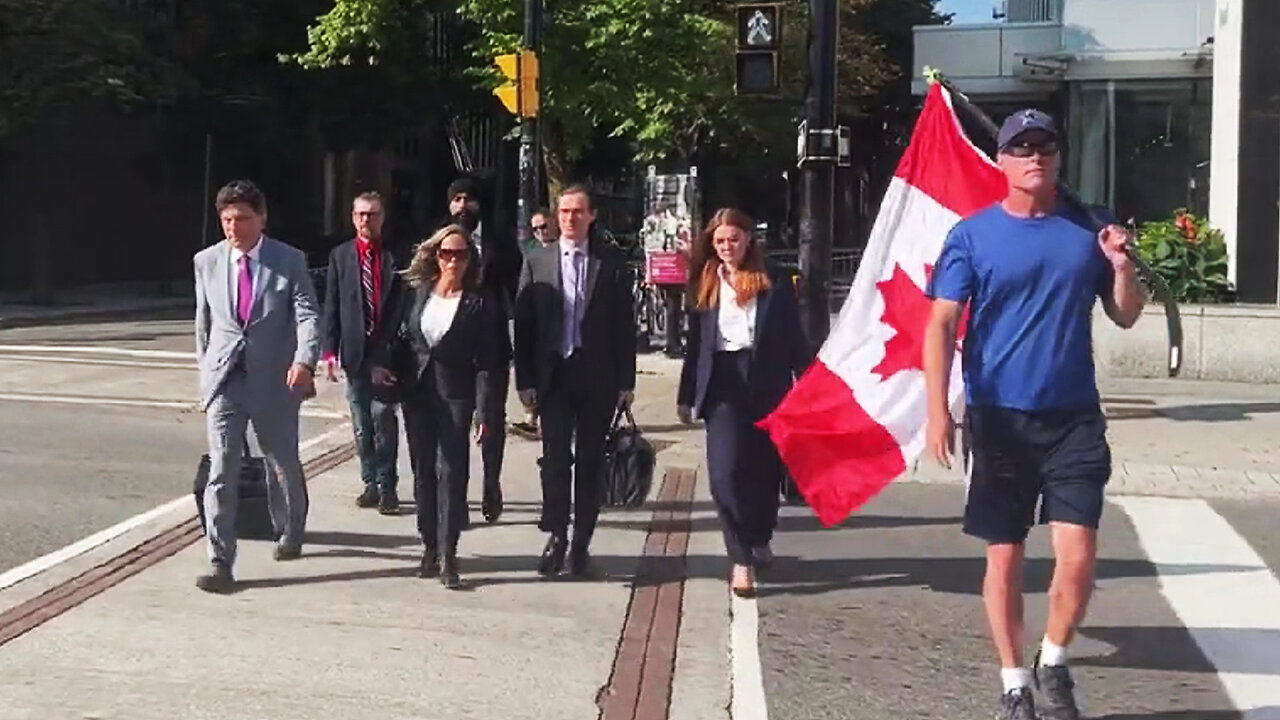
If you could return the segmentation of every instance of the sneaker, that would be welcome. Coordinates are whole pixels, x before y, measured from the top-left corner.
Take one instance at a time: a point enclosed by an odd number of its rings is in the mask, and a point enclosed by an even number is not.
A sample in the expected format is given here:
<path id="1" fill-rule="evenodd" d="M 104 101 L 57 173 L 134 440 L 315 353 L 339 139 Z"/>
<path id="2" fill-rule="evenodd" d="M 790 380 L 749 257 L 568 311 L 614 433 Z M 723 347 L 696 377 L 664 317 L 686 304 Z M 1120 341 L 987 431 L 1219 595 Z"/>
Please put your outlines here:
<path id="1" fill-rule="evenodd" d="M 1067 666 L 1041 666 L 1037 665 L 1035 672 L 1036 685 L 1043 697 L 1045 707 L 1041 711 L 1041 720 L 1080 720 L 1081 716 L 1074 695 L 1074 682 Z"/>
<path id="2" fill-rule="evenodd" d="M 997 720 L 1037 720 L 1034 699 L 1030 688 L 1018 688 L 1004 693 L 1001 698 L 1001 711 L 996 715 Z"/>

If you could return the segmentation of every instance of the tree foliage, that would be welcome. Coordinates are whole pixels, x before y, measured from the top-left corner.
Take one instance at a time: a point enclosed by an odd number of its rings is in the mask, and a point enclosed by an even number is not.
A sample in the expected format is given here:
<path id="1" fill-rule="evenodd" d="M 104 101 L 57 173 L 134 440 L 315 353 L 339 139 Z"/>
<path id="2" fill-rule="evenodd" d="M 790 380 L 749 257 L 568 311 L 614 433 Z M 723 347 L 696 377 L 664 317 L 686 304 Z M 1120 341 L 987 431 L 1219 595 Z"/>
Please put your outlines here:
<path id="1" fill-rule="evenodd" d="M 0 137 L 89 98 L 107 97 L 120 100 L 138 100 L 161 89 L 160 68 L 145 46 L 142 16 L 128 12 L 117 3 L 76 0 L 0 0 Z"/>

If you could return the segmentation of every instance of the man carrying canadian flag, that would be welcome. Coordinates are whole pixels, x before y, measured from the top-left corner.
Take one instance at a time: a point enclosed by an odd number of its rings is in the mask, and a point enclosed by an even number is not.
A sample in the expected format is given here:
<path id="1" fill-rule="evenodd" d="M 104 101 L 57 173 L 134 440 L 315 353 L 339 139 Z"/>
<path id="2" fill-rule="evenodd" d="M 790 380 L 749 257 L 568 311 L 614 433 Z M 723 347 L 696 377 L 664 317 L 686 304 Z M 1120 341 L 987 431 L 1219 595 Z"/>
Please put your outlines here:
<path id="1" fill-rule="evenodd" d="M 1127 232 L 1115 224 L 1097 229 L 1085 210 L 1057 196 L 1058 133 L 1052 118 L 1034 109 L 1015 112 L 1000 127 L 994 163 L 965 137 L 946 88 L 932 84 L 911 140 L 886 193 L 847 302 L 815 362 L 775 412 L 759 422 L 771 435 L 798 488 L 825 526 L 837 524 L 907 470 L 924 450 L 950 468 L 954 421 L 962 406 L 970 449 L 963 531 L 987 542 L 987 569 L 982 592 L 1002 672 L 1001 719 L 1036 720 L 1031 680 L 1043 691 L 1041 718 L 1078 720 L 1066 649 L 1084 615 L 1093 583 L 1097 528 L 1112 464 L 1092 361 L 1091 314 L 1096 299 L 1116 325 L 1130 328 L 1140 316 L 1145 297 L 1126 251 Z M 1046 631 L 1032 671 L 1023 666 L 1023 600 L 1021 582 L 1024 544 L 1040 504 L 1039 522 L 1049 524 L 1056 561 Z"/>

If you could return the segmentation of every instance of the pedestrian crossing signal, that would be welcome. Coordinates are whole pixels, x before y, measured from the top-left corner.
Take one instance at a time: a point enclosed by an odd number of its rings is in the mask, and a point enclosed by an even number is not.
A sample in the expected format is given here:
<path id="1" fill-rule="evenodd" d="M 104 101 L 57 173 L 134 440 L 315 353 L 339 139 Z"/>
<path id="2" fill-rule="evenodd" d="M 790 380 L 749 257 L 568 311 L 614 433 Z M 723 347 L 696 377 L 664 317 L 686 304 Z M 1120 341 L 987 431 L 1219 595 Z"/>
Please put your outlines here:
<path id="1" fill-rule="evenodd" d="M 781 48 L 781 6 L 777 4 L 743 4 L 736 7 L 737 29 L 737 44 L 735 78 L 735 90 L 738 95 L 772 95 L 780 91 L 779 64 L 779 52 Z"/>
<path id="2" fill-rule="evenodd" d="M 494 62 L 507 80 L 493 90 L 494 95 L 502 102 L 507 111 L 520 117 L 529 118 L 537 117 L 539 110 L 538 73 L 538 57 L 532 50 L 524 49 L 519 52 L 495 57 Z"/>

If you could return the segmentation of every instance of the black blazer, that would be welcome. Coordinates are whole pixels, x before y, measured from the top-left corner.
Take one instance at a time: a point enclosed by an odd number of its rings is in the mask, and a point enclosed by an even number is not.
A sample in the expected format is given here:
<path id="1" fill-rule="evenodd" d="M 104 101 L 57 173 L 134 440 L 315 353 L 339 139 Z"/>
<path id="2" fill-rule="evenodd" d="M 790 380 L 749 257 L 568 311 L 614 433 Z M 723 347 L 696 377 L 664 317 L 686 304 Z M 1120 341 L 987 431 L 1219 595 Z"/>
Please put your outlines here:
<path id="1" fill-rule="evenodd" d="M 360 370 L 368 353 L 364 324 L 363 295 L 357 246 L 354 239 L 337 246 L 330 252 L 326 274 L 326 289 L 322 320 L 321 343 L 322 354 L 337 354 L 342 368 L 350 374 Z M 388 322 L 394 323 L 401 285 L 393 256 L 384 246 L 381 251 L 380 270 L 380 318 L 372 338 L 382 337 Z"/>
<path id="2" fill-rule="evenodd" d="M 488 424 L 500 422 L 505 397 L 501 396 L 501 379 L 508 371 L 511 351 L 506 322 L 493 299 L 483 292 L 464 291 L 450 328 L 433 348 L 421 331 L 421 319 L 430 291 L 422 288 L 404 292 L 395 334 L 387 342 L 380 344 L 376 364 L 394 371 L 405 396 L 410 397 L 427 386 L 428 379 L 445 401 L 474 402 L 479 421 Z"/>
<path id="3" fill-rule="evenodd" d="M 587 244 L 585 305 L 581 326 L 583 360 L 591 373 L 591 392 L 600 399 L 634 389 L 636 372 L 636 331 L 633 272 L 626 259 L 615 249 L 593 239 Z M 536 390 L 540 397 L 547 394 L 559 356 L 565 330 L 559 241 L 532 250 L 525 256 L 515 307 L 515 369 L 517 390 Z"/>
<path id="4" fill-rule="evenodd" d="M 790 276 L 772 266 L 767 266 L 771 288 L 758 295 L 753 348 L 750 352 L 748 405 L 757 417 L 763 417 L 776 408 L 813 359 L 799 313 L 796 289 Z M 690 309 L 687 344 L 680 380 L 677 403 L 692 408 L 695 416 L 702 417 L 707 392 L 711 379 L 713 358 L 719 341 L 718 306 L 707 309 Z"/>

